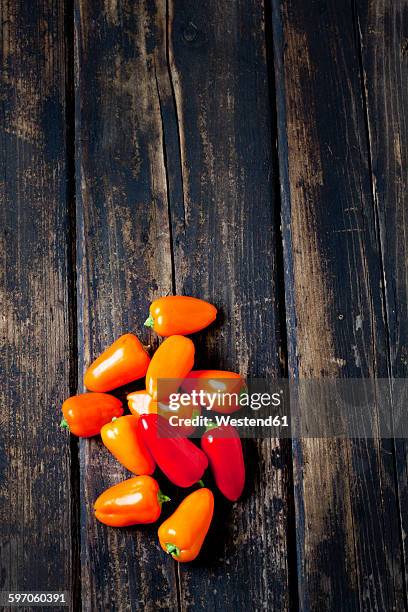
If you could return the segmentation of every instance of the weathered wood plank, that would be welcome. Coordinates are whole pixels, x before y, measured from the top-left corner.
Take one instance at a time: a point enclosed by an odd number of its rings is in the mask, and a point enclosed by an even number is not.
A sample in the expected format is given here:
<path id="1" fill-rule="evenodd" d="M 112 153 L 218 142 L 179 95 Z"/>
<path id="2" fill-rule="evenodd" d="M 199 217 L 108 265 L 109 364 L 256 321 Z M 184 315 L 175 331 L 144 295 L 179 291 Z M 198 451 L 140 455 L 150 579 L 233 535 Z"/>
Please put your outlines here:
<path id="1" fill-rule="evenodd" d="M 0 507 L 0 590 L 65 590 L 74 592 L 72 607 L 77 607 L 78 586 L 75 575 L 78 569 L 71 526 L 76 510 L 71 505 L 71 471 L 69 438 L 58 429 L 61 403 L 70 394 L 72 318 L 70 314 L 70 252 L 67 149 L 66 112 L 66 38 L 64 4 L 63 0 L 40 0 L 34 3 L 3 1 L 0 5 L 1 68 L 0 73 L 0 122 L 1 280 L 1 324 Z"/>
<path id="2" fill-rule="evenodd" d="M 370 150 L 371 173 L 374 204 L 378 219 L 382 258 L 383 288 L 385 296 L 386 316 L 389 338 L 389 350 L 390 370 L 393 377 L 406 379 L 408 372 L 408 288 L 406 271 L 408 258 L 406 237 L 408 233 L 407 207 L 408 199 L 408 179 L 406 170 L 408 159 L 408 128 L 406 118 L 408 114 L 408 67 L 407 63 L 408 3 L 402 0 L 391 3 L 380 0 L 365 2 L 357 1 L 356 6 L 356 22 L 359 38 Z M 396 440 L 396 461 L 400 500 L 399 504 L 402 533 L 408 533 L 408 522 L 405 510 L 408 506 L 408 492 L 407 465 L 408 449 L 405 440 Z M 408 553 L 405 536 L 402 540 L 405 563 L 405 580 L 407 580 Z"/>
<path id="3" fill-rule="evenodd" d="M 372 193 L 358 44 L 352 2 L 303 3 L 293 0 L 282 2 L 275 0 L 273 6 L 280 142 L 281 173 L 284 190 L 282 220 L 285 247 L 290 370 L 292 376 L 301 378 L 386 376 L 388 372 L 387 338 L 382 291 L 381 256 Z M 303 610 L 399 610 L 405 607 L 403 587 L 398 509 L 392 444 L 375 440 L 323 440 L 312 439 L 295 442 L 295 483 L 298 535 L 299 599 Z"/>
<path id="4" fill-rule="evenodd" d="M 197 338 L 197 364 L 240 371 L 250 376 L 275 377 L 282 375 L 280 360 L 282 341 L 279 325 L 276 245 L 277 241 L 273 159 L 272 150 L 274 137 L 268 95 L 268 81 L 263 6 L 257 2 L 190 2 L 178 0 L 168 3 L 167 65 L 158 72 L 166 138 L 167 159 L 171 161 L 169 180 L 174 197 L 170 202 L 177 292 L 204 297 L 216 304 L 221 313 L 218 323 Z M 287 533 L 288 527 L 288 493 L 290 472 L 286 456 L 287 446 L 273 439 L 245 444 L 248 464 L 247 491 L 243 499 L 231 506 L 217 496 L 215 523 L 202 558 L 190 566 L 180 566 L 180 597 L 182 610 L 254 609 L 289 610 Z"/>
<path id="5" fill-rule="evenodd" d="M 156 4 L 102 3 L 79 1 L 76 19 L 78 43 L 79 98 L 78 116 L 80 306 L 80 346 L 85 346 L 83 366 L 106 344 L 125 329 L 138 329 L 150 298 L 173 290 L 171 245 L 174 249 L 176 291 L 202 295 L 222 306 L 224 326 L 198 339 L 200 363 L 218 363 L 219 367 L 239 368 L 253 375 L 280 375 L 280 339 L 277 317 L 273 195 L 271 168 L 272 131 L 269 119 L 268 90 L 262 11 L 255 5 L 221 9 L 216 20 L 213 7 Z M 214 555 L 204 555 L 202 562 L 180 571 L 181 607 L 205 609 L 227 605 L 288 608 L 287 575 L 287 507 L 288 469 L 279 443 L 268 441 L 247 447 L 252 455 L 248 496 L 231 510 L 218 498 L 218 520 L 207 550 L 218 540 Z M 124 474 L 95 441 L 83 445 L 81 463 L 83 474 L 83 537 L 85 606 L 133 609 L 143 606 L 176 606 L 174 566 L 157 549 L 154 532 L 107 530 L 94 522 L 88 509 L 98 492 Z M 218 253 L 231 243 L 230 254 L 220 267 Z M 226 64 L 221 61 L 223 44 L 228 52 Z M 260 144 L 251 149 L 254 136 L 259 134 Z M 259 236 L 257 223 L 261 221 L 266 231 Z M 156 581 L 150 567 L 161 568 Z M 246 42 L 240 49 L 238 31 Z M 215 97 L 212 92 L 213 78 L 217 83 Z M 166 207 L 170 203 L 171 227 Z"/>
<path id="6" fill-rule="evenodd" d="M 172 292 L 172 274 L 166 174 L 164 159 L 162 126 L 155 71 L 156 49 L 165 35 L 165 21 L 156 18 L 156 5 L 148 2 L 79 0 L 76 4 L 77 77 L 78 270 L 80 378 L 84 369 L 100 351 L 122 333 L 132 330 L 148 343 L 149 335 L 143 324 L 151 298 Z M 93 517 L 92 506 L 95 499 L 105 488 L 130 476 L 109 454 L 98 439 L 83 442 L 81 447 L 83 591 L 83 605 L 86 610 L 152 610 L 177 608 L 176 572 L 173 560 L 162 552 L 158 543 L 155 525 L 146 528 L 112 529 L 98 523 Z M 158 343 L 152 335 L 152 344 Z"/>

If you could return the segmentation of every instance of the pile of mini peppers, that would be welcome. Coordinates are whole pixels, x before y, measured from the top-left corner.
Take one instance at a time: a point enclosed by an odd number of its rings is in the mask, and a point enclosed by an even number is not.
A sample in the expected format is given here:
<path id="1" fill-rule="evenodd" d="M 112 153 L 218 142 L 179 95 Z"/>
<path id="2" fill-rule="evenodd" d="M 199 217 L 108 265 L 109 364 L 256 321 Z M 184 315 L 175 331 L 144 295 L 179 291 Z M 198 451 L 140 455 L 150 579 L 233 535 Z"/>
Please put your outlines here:
<path id="1" fill-rule="evenodd" d="M 161 378 L 182 380 L 181 387 L 184 391 L 203 390 L 209 394 L 217 391 L 217 380 L 230 381 L 229 392 L 241 392 L 245 387 L 245 380 L 237 373 L 215 370 L 193 370 L 195 349 L 192 340 L 185 337 L 205 328 L 216 319 L 217 309 L 206 301 L 186 296 L 165 296 L 151 303 L 149 317 L 144 324 L 165 338 L 151 359 L 146 349 L 135 335 L 130 333 L 121 336 L 92 363 L 85 373 L 84 385 L 90 392 L 69 397 L 62 406 L 63 418 L 60 425 L 70 430 L 71 434 L 81 437 L 101 436 L 104 445 L 121 464 L 135 476 L 109 488 L 99 496 L 94 505 L 95 517 L 104 524 L 115 527 L 152 523 L 159 519 L 163 503 L 171 500 L 162 494 L 156 481 L 152 476 L 157 466 L 171 482 L 180 487 L 187 488 L 197 483 L 202 486 L 186 497 L 171 516 L 159 526 L 158 535 L 161 548 L 179 562 L 187 562 L 195 559 L 199 553 L 212 521 L 214 506 L 213 492 L 202 484 L 203 474 L 209 465 L 218 488 L 229 501 L 236 501 L 242 493 L 245 479 L 245 469 L 241 441 L 237 431 L 231 426 L 210 425 L 202 436 L 200 449 L 189 438 L 195 427 L 178 427 L 176 434 L 166 418 L 166 397 L 161 397 L 158 382 Z M 133 392 L 127 396 L 130 414 L 125 415 L 121 401 L 107 392 L 134 381 L 145 376 L 145 390 Z M 194 417 L 197 413 L 197 406 L 182 406 L 178 411 L 179 416 Z M 225 406 L 220 403 L 213 406 L 213 410 L 222 413 L 230 413 L 239 409 L 239 405 Z M 175 414 L 173 410 L 168 410 L 169 416 Z"/>

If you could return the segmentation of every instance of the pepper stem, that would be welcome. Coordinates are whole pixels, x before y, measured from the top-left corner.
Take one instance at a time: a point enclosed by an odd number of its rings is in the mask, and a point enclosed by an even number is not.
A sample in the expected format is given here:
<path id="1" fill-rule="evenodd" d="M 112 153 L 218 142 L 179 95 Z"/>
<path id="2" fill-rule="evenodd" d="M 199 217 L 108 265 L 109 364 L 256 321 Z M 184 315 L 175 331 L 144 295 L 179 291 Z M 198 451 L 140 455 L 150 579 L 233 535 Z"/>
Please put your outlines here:
<path id="1" fill-rule="evenodd" d="M 238 397 L 238 404 L 240 404 L 241 399 L 243 396 L 248 394 L 248 387 L 245 385 L 240 391 Z"/>
<path id="2" fill-rule="evenodd" d="M 63 429 L 67 429 L 69 432 L 69 426 L 67 422 L 64 417 L 63 417 L 60 423 L 60 427 Z"/>
<path id="3" fill-rule="evenodd" d="M 179 548 L 173 544 L 169 543 L 166 543 L 166 549 L 167 553 L 172 555 L 173 556 L 177 557 L 180 556 L 181 552 Z"/>
<path id="4" fill-rule="evenodd" d="M 149 316 L 144 323 L 144 326 L 151 328 L 153 328 L 154 323 L 154 319 L 150 313 Z"/>
<path id="5" fill-rule="evenodd" d="M 201 480 L 197 481 L 197 484 L 201 487 L 205 487 L 205 485 L 203 481 L 204 480 Z"/>
<path id="6" fill-rule="evenodd" d="M 158 500 L 160 504 L 171 501 L 171 498 L 165 495 L 160 491 L 159 491 L 157 495 Z"/>
<path id="7" fill-rule="evenodd" d="M 210 422 L 208 426 L 206 428 L 205 433 L 213 429 L 218 427 L 217 422 L 216 424 L 213 420 L 212 422 Z"/>

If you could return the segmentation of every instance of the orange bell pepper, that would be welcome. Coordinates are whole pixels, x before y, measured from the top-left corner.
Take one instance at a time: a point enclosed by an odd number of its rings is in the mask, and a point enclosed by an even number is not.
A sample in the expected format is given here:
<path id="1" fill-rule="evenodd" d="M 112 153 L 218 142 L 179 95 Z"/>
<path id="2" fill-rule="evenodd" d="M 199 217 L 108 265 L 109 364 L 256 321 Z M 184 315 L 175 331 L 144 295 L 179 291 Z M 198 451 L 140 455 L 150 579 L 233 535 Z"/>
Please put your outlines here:
<path id="1" fill-rule="evenodd" d="M 90 365 L 85 374 L 84 381 L 85 387 L 92 391 L 103 392 L 111 390 L 143 377 L 145 375 L 150 362 L 150 358 L 145 349 L 139 340 L 135 335 L 129 333 L 121 336 L 110 346 Z"/>
<path id="2" fill-rule="evenodd" d="M 165 339 L 153 356 L 148 368 L 146 375 L 146 389 L 150 396 L 155 400 L 167 399 L 169 395 L 177 390 L 182 379 L 189 373 L 193 366 L 195 349 L 192 341 L 184 336 L 174 335 Z M 173 382 L 163 383 L 162 387 L 158 393 L 158 379 L 180 379 Z"/>
<path id="3" fill-rule="evenodd" d="M 162 336 L 181 335 L 188 335 L 203 329 L 209 325 L 216 319 L 217 313 L 216 307 L 206 301 L 192 297 L 184 296 L 166 296 L 155 300 L 151 305 L 149 310 L 150 314 L 148 318 L 145 322 L 145 326 L 153 328 L 156 333 Z"/>
<path id="4" fill-rule="evenodd" d="M 160 544 L 163 550 L 169 554 L 176 560 L 180 562 L 186 562 L 194 560 L 198 555 L 210 526 L 213 514 L 214 504 L 214 498 L 212 492 L 207 488 L 202 488 L 195 491 L 184 499 L 174 513 L 159 527 L 158 534 Z"/>
<path id="5" fill-rule="evenodd" d="M 111 487 L 103 492 L 97 499 L 94 505 L 95 515 L 98 520 L 105 524 L 110 526 L 121 527 L 136 524 L 145 524 L 155 522 L 159 517 L 161 513 L 162 503 L 170 499 L 161 493 L 157 481 L 150 476 L 146 475 L 131 478 Z"/>
<path id="6" fill-rule="evenodd" d="M 110 422 L 115 417 L 119 417 L 123 414 L 123 410 L 121 401 L 111 395 L 103 393 L 88 393 L 69 397 L 62 405 L 63 418 L 60 426 L 69 429 L 72 434 L 81 437 L 90 437 L 99 434 L 101 429 L 105 424 Z"/>
<path id="7" fill-rule="evenodd" d="M 149 475 L 153 473 L 155 469 L 155 462 L 143 441 L 137 426 L 138 419 L 132 415 L 127 415 L 115 418 L 111 422 L 103 426 L 101 430 L 101 436 L 104 444 L 120 463 L 130 471 L 138 475 Z"/>
<path id="8" fill-rule="evenodd" d="M 212 396 L 216 400 L 212 406 L 212 410 L 224 414 L 230 414 L 239 410 L 240 406 L 237 400 L 240 393 L 246 389 L 246 384 L 245 380 L 240 374 L 228 371 L 214 370 L 192 370 L 183 381 L 181 385 L 183 391 L 191 394 L 192 391 L 201 392 L 206 395 Z M 220 399 L 216 398 L 218 393 L 220 394 Z M 208 405 L 204 401 L 203 406 Z"/>
<path id="9" fill-rule="evenodd" d="M 146 390 L 142 390 L 131 393 L 127 395 L 128 404 L 130 412 L 137 418 L 146 414 L 158 414 L 169 420 L 173 415 L 181 419 L 191 419 L 201 415 L 201 407 L 191 403 L 187 405 L 180 405 L 174 409 L 170 407 L 166 401 L 156 401 L 148 394 Z M 181 422 L 177 426 L 178 433 L 187 436 L 191 435 L 197 428 L 192 425 L 187 425 Z"/>

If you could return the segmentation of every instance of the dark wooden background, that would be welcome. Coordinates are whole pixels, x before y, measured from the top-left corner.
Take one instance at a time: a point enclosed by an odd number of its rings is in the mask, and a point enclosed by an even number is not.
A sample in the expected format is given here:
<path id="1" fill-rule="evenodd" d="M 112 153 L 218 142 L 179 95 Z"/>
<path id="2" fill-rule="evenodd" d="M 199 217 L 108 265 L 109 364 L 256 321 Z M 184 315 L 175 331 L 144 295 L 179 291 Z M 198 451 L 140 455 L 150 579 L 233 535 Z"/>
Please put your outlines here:
<path id="1" fill-rule="evenodd" d="M 256 377 L 406 377 L 408 368 L 407 279 L 408 0 L 382 0 L 1 0 L 0 173 L 2 264 L 0 456 L 0 590 L 70 590 L 74 610 L 211 610 L 398 611 L 407 610 L 406 535 L 408 531 L 407 444 L 401 440 L 247 440 L 248 480 L 244 498 L 233 506 L 216 497 L 216 518 L 201 558 L 191 565 L 176 565 L 158 546 L 155 527 L 114 530 L 95 522 L 90 508 L 99 492 L 128 476 L 96 439 L 77 443 L 58 428 L 62 400 L 82 389 L 82 373 L 91 360 L 122 332 L 133 331 L 156 347 L 157 338 L 142 326 L 152 298 L 174 292 L 200 296 L 214 302 L 222 312 L 217 325 L 196 337 L 197 365 L 233 369 Z M 176 502 L 181 494 L 162 481 Z"/>

